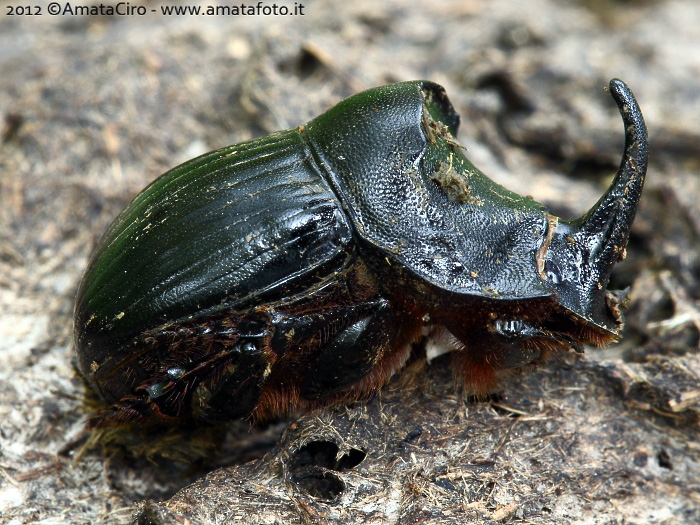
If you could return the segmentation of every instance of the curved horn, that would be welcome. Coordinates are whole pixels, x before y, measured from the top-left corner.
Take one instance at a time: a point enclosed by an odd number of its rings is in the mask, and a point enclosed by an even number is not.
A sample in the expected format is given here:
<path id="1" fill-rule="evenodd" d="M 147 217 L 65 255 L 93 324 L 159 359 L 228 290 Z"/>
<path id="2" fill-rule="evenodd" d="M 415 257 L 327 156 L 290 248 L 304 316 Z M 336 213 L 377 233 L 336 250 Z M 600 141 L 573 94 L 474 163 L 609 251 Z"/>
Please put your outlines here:
<path id="1" fill-rule="evenodd" d="M 634 95 L 625 83 L 618 79 L 612 79 L 609 85 L 609 91 L 617 104 L 625 126 L 625 148 L 619 169 L 611 185 L 602 197 L 579 221 L 578 232 L 586 238 L 591 249 L 590 256 L 599 270 L 601 276 L 608 276 L 614 264 L 623 258 L 633 220 L 635 216 L 646 174 L 648 155 L 647 131 L 643 117 Z"/>

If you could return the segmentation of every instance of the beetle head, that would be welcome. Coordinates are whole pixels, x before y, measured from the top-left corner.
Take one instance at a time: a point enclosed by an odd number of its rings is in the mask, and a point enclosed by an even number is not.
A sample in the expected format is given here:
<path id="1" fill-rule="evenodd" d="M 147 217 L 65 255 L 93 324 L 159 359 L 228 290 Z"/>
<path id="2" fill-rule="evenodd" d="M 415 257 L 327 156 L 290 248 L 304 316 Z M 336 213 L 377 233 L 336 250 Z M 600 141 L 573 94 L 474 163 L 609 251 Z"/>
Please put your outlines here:
<path id="1" fill-rule="evenodd" d="M 557 302 L 576 317 L 581 318 L 587 323 L 617 335 L 623 323 L 617 306 L 620 297 L 606 290 L 613 266 L 625 258 L 625 250 L 643 186 L 647 167 L 647 133 L 643 118 L 634 96 L 624 82 L 614 78 L 610 83 L 609 90 L 619 108 L 625 127 L 625 148 L 620 167 L 611 185 L 599 201 L 582 217 L 573 221 L 559 221 L 554 217 L 548 217 L 548 229 L 545 239 L 536 256 L 537 269 L 547 286 L 556 294 Z"/>

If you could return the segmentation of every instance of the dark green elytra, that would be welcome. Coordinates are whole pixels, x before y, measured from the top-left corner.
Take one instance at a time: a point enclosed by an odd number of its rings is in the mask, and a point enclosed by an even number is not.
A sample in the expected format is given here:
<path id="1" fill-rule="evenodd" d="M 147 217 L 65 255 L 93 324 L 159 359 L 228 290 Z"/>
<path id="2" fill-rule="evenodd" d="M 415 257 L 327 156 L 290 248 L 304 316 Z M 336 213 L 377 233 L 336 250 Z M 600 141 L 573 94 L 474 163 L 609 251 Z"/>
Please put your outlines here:
<path id="1" fill-rule="evenodd" d="M 587 214 L 575 221 L 561 221 L 536 202 L 513 193 L 490 180 L 469 162 L 455 138 L 460 120 L 440 85 L 424 81 L 399 83 L 369 90 L 347 99 L 304 126 L 214 151 L 173 168 L 141 192 L 116 219 L 99 243 L 81 283 L 76 304 L 74 336 L 80 371 L 111 408 L 95 417 L 93 424 L 136 421 L 178 423 L 190 420 L 222 420 L 253 414 L 257 417 L 357 397 L 382 384 L 407 359 L 411 344 L 425 339 L 454 340 L 457 365 L 478 389 L 490 388 L 498 371 L 540 361 L 550 350 L 613 341 L 622 326 L 618 296 L 606 291 L 611 269 L 623 255 L 643 185 L 647 159 L 646 130 L 636 101 L 624 82 L 612 80 L 609 87 L 625 122 L 626 142 L 621 168 L 607 192 Z"/>

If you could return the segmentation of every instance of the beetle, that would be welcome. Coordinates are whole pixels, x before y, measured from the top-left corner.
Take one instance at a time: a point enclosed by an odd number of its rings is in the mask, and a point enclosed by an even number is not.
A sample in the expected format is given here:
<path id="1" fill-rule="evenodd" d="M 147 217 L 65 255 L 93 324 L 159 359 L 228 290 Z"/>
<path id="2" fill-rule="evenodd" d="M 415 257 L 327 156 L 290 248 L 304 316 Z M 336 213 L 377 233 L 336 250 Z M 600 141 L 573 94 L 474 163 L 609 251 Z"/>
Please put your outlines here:
<path id="1" fill-rule="evenodd" d="M 637 101 L 625 83 L 614 78 L 608 86 L 625 126 L 625 148 L 620 167 L 605 195 L 579 220 L 561 220 L 532 199 L 515 194 L 488 179 L 467 159 L 455 138 L 460 120 L 442 87 L 429 81 L 404 82 L 371 89 L 346 99 L 307 124 L 205 154 L 166 172 L 135 197 L 107 230 L 90 261 L 79 288 L 73 321 L 78 370 L 109 407 L 92 417 L 90 425 L 213 423 L 248 416 L 258 420 L 291 411 L 356 399 L 379 387 L 404 365 L 416 343 L 441 342 L 454 351 L 455 372 L 476 392 L 489 392 L 502 372 L 537 363 L 554 351 L 604 345 L 620 337 L 623 294 L 606 290 L 613 266 L 622 260 L 644 182 L 647 163 L 647 131 Z"/>

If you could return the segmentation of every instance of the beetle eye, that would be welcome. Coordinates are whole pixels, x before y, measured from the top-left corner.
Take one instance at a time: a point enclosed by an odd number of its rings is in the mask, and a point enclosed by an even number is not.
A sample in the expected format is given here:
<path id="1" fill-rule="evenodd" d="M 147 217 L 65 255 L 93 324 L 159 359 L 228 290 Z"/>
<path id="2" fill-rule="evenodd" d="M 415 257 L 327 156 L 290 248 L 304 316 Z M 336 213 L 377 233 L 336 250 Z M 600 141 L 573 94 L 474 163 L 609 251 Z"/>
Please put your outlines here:
<path id="1" fill-rule="evenodd" d="M 493 326 L 497 333 L 504 336 L 509 337 L 514 337 L 518 335 L 522 332 L 524 327 L 524 323 L 520 320 L 514 319 L 498 319 L 494 321 Z"/>
<path id="2" fill-rule="evenodd" d="M 561 273 L 556 263 L 550 260 L 546 260 L 544 266 L 544 272 L 548 280 L 555 284 L 560 284 L 562 281 Z"/>

